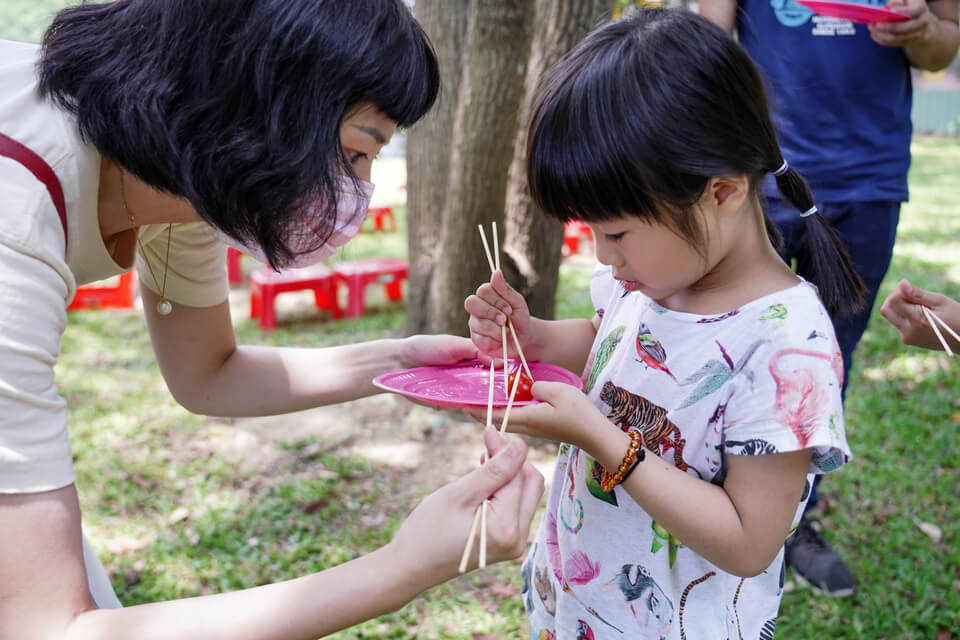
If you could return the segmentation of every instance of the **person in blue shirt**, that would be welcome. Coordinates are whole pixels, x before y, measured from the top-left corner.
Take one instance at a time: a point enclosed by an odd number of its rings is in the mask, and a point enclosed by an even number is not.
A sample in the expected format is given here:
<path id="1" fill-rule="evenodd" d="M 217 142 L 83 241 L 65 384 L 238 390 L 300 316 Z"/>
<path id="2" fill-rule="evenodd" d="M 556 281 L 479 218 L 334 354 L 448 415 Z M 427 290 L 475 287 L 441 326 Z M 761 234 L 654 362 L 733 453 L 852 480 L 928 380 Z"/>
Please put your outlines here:
<path id="1" fill-rule="evenodd" d="M 879 288 L 890 263 L 902 203 L 908 199 L 907 176 L 910 160 L 912 90 L 910 69 L 939 70 L 951 64 L 960 43 L 957 0 L 854 0 L 865 5 L 894 9 L 910 17 L 906 20 L 865 25 L 818 15 L 795 0 L 701 0 L 700 13 L 735 33 L 764 73 L 772 99 L 775 123 L 785 159 L 809 180 L 820 211 L 842 239 L 868 291 L 863 311 L 834 322 L 844 361 L 845 390 L 855 348 L 865 330 Z M 798 579 L 832 596 L 852 595 L 855 583 L 851 571 L 821 536 L 820 522 L 809 514 L 818 501 L 815 485 L 796 535 L 787 542 L 786 559 Z M 777 196 L 775 185 L 767 184 L 768 214 L 785 236 L 781 255 L 803 275 L 813 267 L 804 248 L 804 226 L 794 208 Z"/>

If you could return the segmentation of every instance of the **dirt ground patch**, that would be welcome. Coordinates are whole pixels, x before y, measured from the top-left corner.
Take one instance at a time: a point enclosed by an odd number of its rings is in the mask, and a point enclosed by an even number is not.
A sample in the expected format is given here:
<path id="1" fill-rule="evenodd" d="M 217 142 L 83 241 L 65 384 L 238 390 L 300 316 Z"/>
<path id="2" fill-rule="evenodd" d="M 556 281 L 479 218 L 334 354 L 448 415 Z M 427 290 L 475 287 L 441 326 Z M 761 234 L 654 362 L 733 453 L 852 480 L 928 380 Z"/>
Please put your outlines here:
<path id="1" fill-rule="evenodd" d="M 254 477 L 277 479 L 285 461 L 289 460 L 289 445 L 305 445 L 312 457 L 327 453 L 339 456 L 353 455 L 366 459 L 376 468 L 381 468 L 397 481 L 398 494 L 414 496 L 432 490 L 465 474 L 478 465 L 482 448 L 482 425 L 459 410 L 435 409 L 411 402 L 400 396 L 385 393 L 358 400 L 285 415 L 255 418 L 209 419 L 196 444 L 225 456 Z M 525 438 L 529 448 L 529 459 L 550 482 L 557 450 L 555 443 Z M 278 312 L 287 318 L 316 313 L 310 292 L 294 292 L 277 299 Z M 249 311 L 249 298 L 246 286 L 235 286 L 231 292 L 231 304 L 233 316 L 242 317 Z M 375 290 L 370 301 L 376 305 L 380 292 Z"/>
<path id="2" fill-rule="evenodd" d="M 359 400 L 280 416 L 226 420 L 212 419 L 204 434 L 207 443 L 251 472 L 268 474 L 285 456 L 284 445 L 305 445 L 314 454 L 354 455 L 366 459 L 375 467 L 385 467 L 401 484 L 400 493 L 416 494 L 434 489 L 461 476 L 477 466 L 482 448 L 482 425 L 459 411 L 428 408 L 389 394 L 382 394 Z M 526 438 L 530 448 L 529 459 L 549 480 L 556 451 L 556 444 Z"/>

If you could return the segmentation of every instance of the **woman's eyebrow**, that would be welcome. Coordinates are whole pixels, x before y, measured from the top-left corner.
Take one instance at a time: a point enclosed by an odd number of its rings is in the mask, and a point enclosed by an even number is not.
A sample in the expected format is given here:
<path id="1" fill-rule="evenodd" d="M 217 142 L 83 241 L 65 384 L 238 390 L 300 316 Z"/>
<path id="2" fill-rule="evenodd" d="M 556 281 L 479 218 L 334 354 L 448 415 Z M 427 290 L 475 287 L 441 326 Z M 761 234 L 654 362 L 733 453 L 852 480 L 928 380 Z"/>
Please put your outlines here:
<path id="1" fill-rule="evenodd" d="M 382 132 L 374 127 L 357 124 L 351 124 L 350 126 L 363 132 L 369 135 L 379 144 L 386 144 L 387 138 Z"/>

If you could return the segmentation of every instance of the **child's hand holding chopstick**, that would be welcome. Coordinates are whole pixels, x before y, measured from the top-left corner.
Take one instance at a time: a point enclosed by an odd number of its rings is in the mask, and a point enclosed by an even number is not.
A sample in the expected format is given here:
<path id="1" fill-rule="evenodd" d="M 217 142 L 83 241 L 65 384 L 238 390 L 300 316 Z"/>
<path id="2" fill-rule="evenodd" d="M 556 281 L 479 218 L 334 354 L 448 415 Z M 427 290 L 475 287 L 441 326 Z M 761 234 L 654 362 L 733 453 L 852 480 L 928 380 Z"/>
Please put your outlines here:
<path id="1" fill-rule="evenodd" d="M 880 313 L 897 329 L 904 344 L 932 349 L 944 350 L 951 355 L 960 351 L 960 336 L 956 331 L 960 326 L 960 302 L 943 295 L 914 287 L 907 280 L 902 280 L 881 306 Z"/>

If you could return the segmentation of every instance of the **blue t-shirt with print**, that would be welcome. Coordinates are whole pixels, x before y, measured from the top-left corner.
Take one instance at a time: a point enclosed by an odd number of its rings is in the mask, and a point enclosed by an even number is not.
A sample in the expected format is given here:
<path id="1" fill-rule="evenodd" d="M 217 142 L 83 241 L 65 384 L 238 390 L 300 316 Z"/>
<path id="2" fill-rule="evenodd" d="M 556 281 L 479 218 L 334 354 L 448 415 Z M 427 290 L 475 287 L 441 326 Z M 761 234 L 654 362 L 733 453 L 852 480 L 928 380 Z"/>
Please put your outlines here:
<path id="1" fill-rule="evenodd" d="M 763 72 L 770 89 L 772 108 L 784 157 L 808 179 L 818 202 L 838 202 L 884 200 L 906 201 L 910 154 L 912 89 L 909 63 L 903 49 L 882 46 L 871 40 L 867 25 L 821 16 L 793 0 L 740 0 L 737 24 L 739 39 Z M 884 6 L 888 0 L 853 0 L 863 5 Z M 771 179 L 766 190 L 769 196 L 779 196 Z"/>

